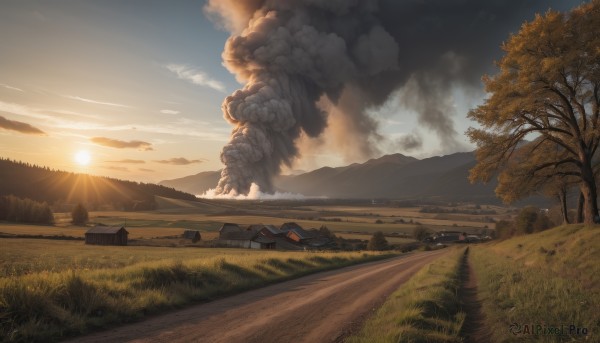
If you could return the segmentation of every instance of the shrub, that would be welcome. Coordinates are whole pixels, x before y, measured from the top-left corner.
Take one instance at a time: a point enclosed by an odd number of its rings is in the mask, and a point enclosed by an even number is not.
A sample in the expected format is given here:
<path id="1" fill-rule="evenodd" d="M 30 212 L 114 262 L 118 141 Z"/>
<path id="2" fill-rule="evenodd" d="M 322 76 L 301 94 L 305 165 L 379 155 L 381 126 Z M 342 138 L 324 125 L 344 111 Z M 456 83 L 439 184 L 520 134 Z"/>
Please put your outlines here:
<path id="1" fill-rule="evenodd" d="M 89 218 L 88 212 L 87 210 L 82 203 L 80 203 L 72 210 L 71 215 L 72 219 L 72 223 L 78 225 L 84 225 L 88 222 Z"/>
<path id="2" fill-rule="evenodd" d="M 388 243 L 384 235 L 381 231 L 379 231 L 374 233 L 369 242 L 367 245 L 367 249 L 370 250 L 379 251 L 388 249 Z"/>

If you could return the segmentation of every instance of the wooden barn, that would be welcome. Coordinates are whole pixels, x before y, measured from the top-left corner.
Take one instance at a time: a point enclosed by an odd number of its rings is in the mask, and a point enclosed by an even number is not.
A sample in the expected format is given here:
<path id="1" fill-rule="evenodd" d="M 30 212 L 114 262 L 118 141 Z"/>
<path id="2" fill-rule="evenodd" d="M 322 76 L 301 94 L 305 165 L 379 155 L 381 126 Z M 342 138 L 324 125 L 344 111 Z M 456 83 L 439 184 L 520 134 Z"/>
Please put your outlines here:
<path id="1" fill-rule="evenodd" d="M 201 235 L 199 231 L 195 230 L 185 230 L 181 237 L 184 239 L 191 240 L 193 244 L 201 240 Z"/>
<path id="2" fill-rule="evenodd" d="M 128 233 L 124 227 L 115 227 L 101 226 L 97 226 L 88 230 L 85 234 L 85 244 L 102 245 L 119 245 L 123 246 L 127 245 L 128 241 Z"/>

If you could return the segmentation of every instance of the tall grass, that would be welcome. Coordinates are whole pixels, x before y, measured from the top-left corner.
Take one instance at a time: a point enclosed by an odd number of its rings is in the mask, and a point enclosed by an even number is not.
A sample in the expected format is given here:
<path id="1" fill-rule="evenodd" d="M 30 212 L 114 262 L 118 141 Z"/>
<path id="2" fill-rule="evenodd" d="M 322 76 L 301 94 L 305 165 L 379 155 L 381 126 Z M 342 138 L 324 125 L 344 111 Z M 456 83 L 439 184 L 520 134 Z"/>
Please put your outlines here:
<path id="1" fill-rule="evenodd" d="M 498 342 L 536 341 L 543 342 L 564 342 L 577 341 L 600 342 L 600 287 L 600 230 L 596 227 L 584 227 L 580 225 L 571 225 L 556 228 L 536 234 L 517 237 L 492 245 L 473 248 L 473 263 L 479 283 L 480 298 L 484 300 L 482 306 L 488 328 L 491 332 L 493 341 Z M 587 328 L 588 335 L 576 334 L 570 331 L 571 324 L 580 329 Z M 555 328 L 563 328 L 558 332 Z"/>
<path id="2" fill-rule="evenodd" d="M 460 287 L 460 267 L 464 254 L 462 250 L 457 250 L 449 256 L 437 259 L 423 268 L 389 297 L 381 308 L 370 318 L 366 322 L 359 333 L 348 338 L 346 342 L 351 343 L 408 342 L 460 342 L 459 332 L 465 317 L 465 313 L 460 311 L 460 300 L 457 295 Z"/>
<path id="3" fill-rule="evenodd" d="M 206 301 L 226 295 L 318 271 L 336 268 L 371 260 L 382 259 L 391 255 L 371 253 L 344 253 L 266 252 L 254 254 L 238 254 L 234 254 L 209 257 L 182 259 L 167 259 L 137 263 L 116 269 L 66 270 L 55 272 L 44 271 L 18 276 L 0 278 L 0 337 L 3 342 L 38 341 L 55 341 L 61 338 L 81 334 L 97 328 L 103 328 L 115 323 L 121 323 L 136 320 L 148 314 L 185 305 L 191 302 Z"/>

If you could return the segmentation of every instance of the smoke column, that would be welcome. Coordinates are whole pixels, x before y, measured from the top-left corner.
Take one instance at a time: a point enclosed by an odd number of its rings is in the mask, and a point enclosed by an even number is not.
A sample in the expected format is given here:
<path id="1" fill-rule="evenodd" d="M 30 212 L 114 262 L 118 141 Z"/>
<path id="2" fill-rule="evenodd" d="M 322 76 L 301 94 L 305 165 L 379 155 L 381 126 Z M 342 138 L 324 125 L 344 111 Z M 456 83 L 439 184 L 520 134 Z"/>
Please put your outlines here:
<path id="1" fill-rule="evenodd" d="M 230 141 L 222 150 L 221 159 L 224 166 L 215 194 L 247 194 L 253 182 L 264 192 L 273 193 L 273 177 L 279 174 L 281 166 L 290 165 L 299 152 L 296 143 L 300 136 L 319 137 L 327 127 L 327 112 L 336 111 L 336 120 L 345 131 L 339 137 L 365 141 L 358 149 L 364 154 L 377 153 L 377 123 L 365 113 L 366 109 L 381 106 L 394 91 L 400 91 L 402 104 L 418 113 L 418 122 L 425 128 L 437 134 L 443 144 L 453 149 L 460 148 L 452 119 L 454 110 L 449 100 L 453 87 L 480 89 L 479 79 L 484 72 L 490 72 L 494 56 L 499 54 L 499 44 L 526 19 L 530 19 L 535 11 L 545 10 L 556 1 L 444 0 L 210 0 L 204 10 L 232 33 L 222 53 L 224 64 L 245 86 L 227 97 L 221 105 L 225 119 L 234 126 Z M 422 138 L 412 134 L 404 144 L 418 148 Z"/>

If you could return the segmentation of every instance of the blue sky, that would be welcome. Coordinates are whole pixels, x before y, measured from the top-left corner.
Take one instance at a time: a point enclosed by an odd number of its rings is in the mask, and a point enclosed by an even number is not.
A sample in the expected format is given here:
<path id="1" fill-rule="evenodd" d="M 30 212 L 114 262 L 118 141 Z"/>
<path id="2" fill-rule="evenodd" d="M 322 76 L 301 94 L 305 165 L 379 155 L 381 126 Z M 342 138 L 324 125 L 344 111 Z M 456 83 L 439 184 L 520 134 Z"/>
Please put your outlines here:
<path id="1" fill-rule="evenodd" d="M 229 33 L 216 27 L 203 13 L 204 1 L 110 0 L 95 1 L 75 0 L 37 1 L 27 0 L 3 0 L 0 7 L 0 115 L 7 124 L 0 131 L 1 156 L 60 169 L 148 182 L 153 182 L 222 168 L 218 153 L 228 139 L 231 127 L 222 117 L 220 106 L 225 96 L 241 86 L 221 64 L 221 53 Z M 419 126 L 414 114 L 408 113 L 393 97 L 382 108 L 371 111 L 372 116 L 380 120 L 380 133 L 390 141 L 416 130 L 426 137 L 422 149 L 408 153 L 422 158 L 447 152 L 433 133 Z M 338 165 L 361 161 L 341 154 L 334 148 L 326 145 L 317 153 L 305 154 L 293 168 L 306 170 L 326 165 Z M 484 95 L 482 90 L 466 93 L 458 88 L 453 95 L 455 112 L 452 116 L 457 131 L 462 134 L 470 124 L 465 117 L 468 109 L 480 103 Z M 91 160 L 89 166 L 78 163 L 74 157 L 80 151 L 88 152 Z M 382 153 L 400 152 L 391 144 L 381 146 Z M 473 148 L 461 134 L 462 151 Z"/>

